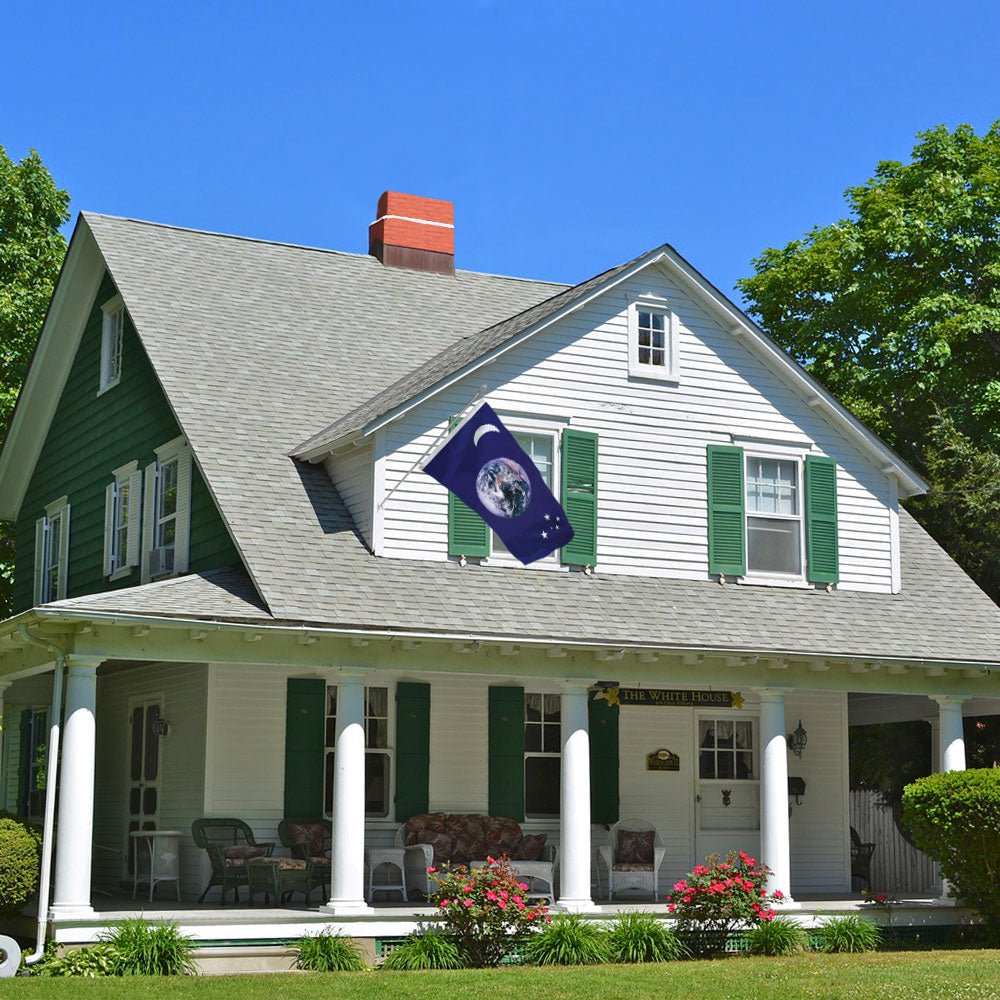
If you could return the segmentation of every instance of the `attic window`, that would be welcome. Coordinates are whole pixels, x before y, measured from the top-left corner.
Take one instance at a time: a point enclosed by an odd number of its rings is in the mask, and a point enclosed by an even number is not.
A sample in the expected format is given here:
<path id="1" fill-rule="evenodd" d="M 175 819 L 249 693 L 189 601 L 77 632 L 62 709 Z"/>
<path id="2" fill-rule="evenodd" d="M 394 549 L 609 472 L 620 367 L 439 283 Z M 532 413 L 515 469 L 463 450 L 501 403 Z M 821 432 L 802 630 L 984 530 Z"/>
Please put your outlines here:
<path id="1" fill-rule="evenodd" d="M 99 394 L 106 391 L 119 383 L 121 376 L 122 353 L 125 309 L 121 297 L 117 295 L 102 306 L 103 317 L 101 351 Z"/>
<path id="2" fill-rule="evenodd" d="M 630 303 L 628 309 L 629 377 L 674 381 L 678 379 L 677 325 L 675 316 L 662 298 L 642 297 Z"/>

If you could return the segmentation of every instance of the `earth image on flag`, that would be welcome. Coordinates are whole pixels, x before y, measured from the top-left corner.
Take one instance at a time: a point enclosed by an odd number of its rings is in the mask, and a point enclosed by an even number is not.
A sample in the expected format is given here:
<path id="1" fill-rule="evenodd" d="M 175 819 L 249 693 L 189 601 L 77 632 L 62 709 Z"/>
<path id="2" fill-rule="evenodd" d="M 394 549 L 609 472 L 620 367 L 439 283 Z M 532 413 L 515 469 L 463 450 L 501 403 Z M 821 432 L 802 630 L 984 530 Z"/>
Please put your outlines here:
<path id="1" fill-rule="evenodd" d="M 516 461 L 503 457 L 489 460 L 479 471 L 476 481 L 476 490 L 479 499 L 486 509 L 496 516 L 506 518 L 516 518 L 523 514 L 528 507 L 531 499 L 531 485 L 527 473 Z"/>

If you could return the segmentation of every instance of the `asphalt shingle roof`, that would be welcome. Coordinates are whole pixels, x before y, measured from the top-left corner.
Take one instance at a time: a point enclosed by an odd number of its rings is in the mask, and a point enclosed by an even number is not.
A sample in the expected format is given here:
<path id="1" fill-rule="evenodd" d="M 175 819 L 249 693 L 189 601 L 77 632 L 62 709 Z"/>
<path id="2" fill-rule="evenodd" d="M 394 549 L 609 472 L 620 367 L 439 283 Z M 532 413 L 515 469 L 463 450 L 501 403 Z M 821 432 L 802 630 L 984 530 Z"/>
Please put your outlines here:
<path id="1" fill-rule="evenodd" d="M 635 642 L 668 645 L 1000 663 L 1000 611 L 907 514 L 901 516 L 903 592 L 897 595 L 768 588 L 605 574 L 595 576 L 374 557 L 367 551 L 325 469 L 287 457 L 310 427 L 337 420 L 475 332 L 465 317 L 498 326 L 560 293 L 562 286 L 460 272 L 449 277 L 384 267 L 372 258 L 265 243 L 98 216 L 86 217 L 212 493 L 237 542 L 262 603 L 241 576 L 201 576 L 64 602 L 60 606 L 194 617 L 257 618 L 322 625 L 534 637 L 608 644 Z"/>

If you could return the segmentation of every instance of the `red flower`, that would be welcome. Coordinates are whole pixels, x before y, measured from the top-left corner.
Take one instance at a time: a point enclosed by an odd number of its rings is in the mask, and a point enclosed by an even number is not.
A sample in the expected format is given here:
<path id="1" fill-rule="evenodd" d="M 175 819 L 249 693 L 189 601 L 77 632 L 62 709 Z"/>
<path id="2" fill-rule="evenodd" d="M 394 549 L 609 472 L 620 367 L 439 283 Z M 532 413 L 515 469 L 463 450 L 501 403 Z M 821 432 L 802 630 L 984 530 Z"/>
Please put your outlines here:
<path id="1" fill-rule="evenodd" d="M 784 899 L 784 895 L 781 890 L 777 890 L 773 893 L 773 897 L 778 900 Z"/>

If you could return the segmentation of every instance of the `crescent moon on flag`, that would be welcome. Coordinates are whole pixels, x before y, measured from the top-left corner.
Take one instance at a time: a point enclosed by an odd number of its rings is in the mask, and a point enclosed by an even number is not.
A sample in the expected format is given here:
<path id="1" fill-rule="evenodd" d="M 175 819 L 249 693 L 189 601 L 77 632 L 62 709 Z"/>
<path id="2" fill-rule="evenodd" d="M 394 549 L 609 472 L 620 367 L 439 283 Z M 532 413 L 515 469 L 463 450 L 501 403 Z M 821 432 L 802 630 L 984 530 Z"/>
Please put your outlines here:
<path id="1" fill-rule="evenodd" d="M 499 433 L 499 428 L 492 424 L 484 424 L 477 429 L 474 435 L 474 446 L 478 446 L 480 440 L 483 435 L 493 432 Z"/>

